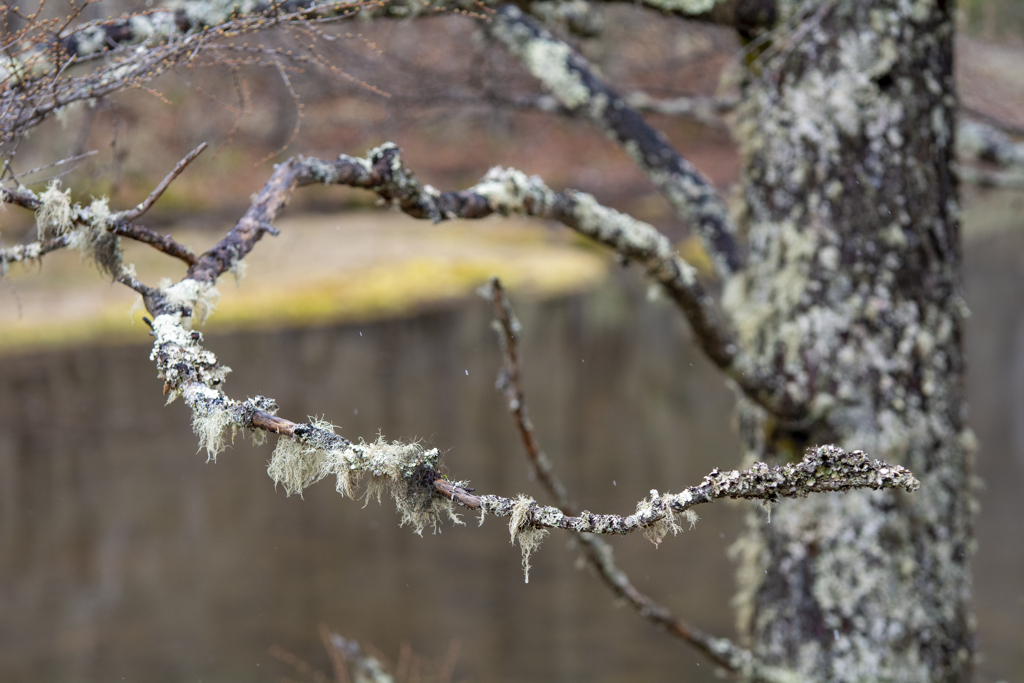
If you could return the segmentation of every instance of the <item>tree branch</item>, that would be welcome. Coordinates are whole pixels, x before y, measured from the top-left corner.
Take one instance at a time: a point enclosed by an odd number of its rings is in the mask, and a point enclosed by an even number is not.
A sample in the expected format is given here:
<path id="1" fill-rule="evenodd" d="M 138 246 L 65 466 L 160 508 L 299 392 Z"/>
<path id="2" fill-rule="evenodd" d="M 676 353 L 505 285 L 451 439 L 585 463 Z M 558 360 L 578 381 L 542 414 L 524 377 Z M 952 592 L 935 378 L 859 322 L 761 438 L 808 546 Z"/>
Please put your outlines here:
<path id="1" fill-rule="evenodd" d="M 121 221 L 117 221 L 108 228 L 111 233 L 148 244 L 172 257 L 178 258 L 190 266 L 195 264 L 198 258 L 190 248 L 175 241 L 170 235 L 157 232 L 149 228 Z"/>
<path id="2" fill-rule="evenodd" d="M 555 38 L 546 28 L 514 6 L 505 5 L 489 18 L 488 33 L 523 62 L 524 66 L 568 109 L 591 120 L 618 142 L 661 191 L 700 238 L 722 279 L 743 268 L 744 259 L 736 237 L 736 230 L 724 202 L 706 177 L 670 146 L 664 135 L 646 123 L 619 94 L 607 87 L 592 71 L 586 60 L 565 43 Z"/>
<path id="3" fill-rule="evenodd" d="M 556 507 L 538 505 L 534 500 L 512 499 L 494 495 L 474 495 L 459 484 L 440 479 L 431 482 L 438 491 L 467 508 L 480 510 L 503 517 L 519 516 L 519 529 L 560 529 L 592 534 L 623 535 L 640 530 L 653 540 L 659 541 L 678 524 L 674 518 L 698 505 L 725 498 L 755 500 L 773 504 L 784 498 L 802 498 L 812 493 L 841 492 L 866 488 L 875 490 L 902 488 L 909 492 L 916 490 L 920 484 L 911 473 L 901 466 L 892 466 L 877 460 L 869 460 L 862 451 L 847 452 L 835 446 L 821 446 L 808 450 L 800 463 L 769 467 L 763 463 L 756 463 L 748 470 L 723 472 L 715 469 L 699 484 L 676 494 L 661 494 L 652 489 L 651 497 L 638 503 L 636 512 L 630 515 L 598 514 L 584 511 L 578 515 L 567 515 Z"/>
<path id="4" fill-rule="evenodd" d="M 597 203 L 592 196 L 573 191 L 554 193 L 539 178 L 527 176 L 513 169 L 493 169 L 481 182 L 469 190 L 441 193 L 429 186 L 422 186 L 402 163 L 399 151 L 389 143 L 371 151 L 365 160 L 343 156 L 334 161 L 297 157 L 275 167 L 274 173 L 240 221 L 220 242 L 193 262 L 187 278 L 211 284 L 246 255 L 265 232 L 273 232 L 272 223 L 297 187 L 318 183 L 347 185 L 374 191 L 413 217 L 439 221 L 454 218 L 481 218 L 495 212 L 553 219 L 617 251 L 620 255 L 643 266 L 651 277 L 661 284 L 685 314 L 703 351 L 752 399 L 784 418 L 799 419 L 799 407 L 777 402 L 778 389 L 775 378 L 758 375 L 751 360 L 738 350 L 730 332 L 719 320 L 713 302 L 697 279 L 695 270 L 675 252 L 670 243 L 655 228 Z"/>
<path id="5" fill-rule="evenodd" d="M 712 299 L 697 279 L 695 269 L 678 255 L 666 237 L 650 225 L 598 204 L 592 196 L 577 191 L 553 192 L 538 177 L 529 177 L 513 169 L 493 168 L 481 182 L 468 190 L 442 193 L 429 186 L 423 186 L 403 164 L 398 149 L 391 142 L 370 151 L 366 160 L 343 155 L 334 161 L 297 157 L 276 166 L 273 174 L 240 221 L 219 243 L 198 258 L 187 274 L 191 280 L 212 283 L 247 254 L 270 227 L 297 187 L 320 183 L 345 185 L 372 190 L 412 217 L 437 220 L 482 218 L 496 212 L 504 215 L 515 214 L 555 220 L 611 248 L 627 260 L 639 263 L 682 309 L 702 349 L 751 399 L 785 419 L 801 419 L 803 407 L 778 401 L 775 396 L 784 395 L 776 377 L 757 373 L 753 361 L 739 350 L 728 327 L 721 322 Z"/>
<path id="6" fill-rule="evenodd" d="M 548 459 L 541 449 L 531 422 L 528 417 L 525 396 L 521 382 L 521 370 L 516 337 L 520 331 L 520 325 L 514 314 L 510 303 L 498 278 L 492 278 L 489 287 L 489 293 L 493 305 L 499 346 L 503 355 L 503 365 L 495 386 L 504 393 L 532 469 L 543 486 L 554 499 L 557 505 L 565 514 L 576 515 L 579 511 L 571 502 L 567 490 L 554 472 Z"/>
<path id="7" fill-rule="evenodd" d="M 68 235 L 63 235 L 52 239 L 34 241 L 30 243 L 6 248 L 0 248 L 0 276 L 6 275 L 8 264 L 18 262 L 30 261 L 39 259 L 46 254 L 68 246 Z"/>
<path id="8" fill-rule="evenodd" d="M 159 299 L 161 312 L 151 323 L 156 338 L 151 356 L 165 382 L 165 394 L 183 398 L 193 412 L 193 428 L 211 459 L 225 448 L 228 435 L 238 428 L 251 430 L 258 441 L 264 438 L 263 424 L 273 423 L 281 435 L 267 471 L 291 495 L 329 475 L 336 476 L 338 492 L 353 498 L 363 477 L 370 477 L 365 496 L 379 498 L 387 491 L 395 501 L 403 525 L 409 523 L 418 534 L 428 526 L 436 528 L 445 515 L 458 523 L 452 503 L 510 519 L 510 535 L 521 544 L 526 569 L 530 555 L 549 528 L 599 534 L 624 534 L 639 530 L 656 543 L 668 533 L 680 530 L 676 519 L 697 505 L 723 498 L 760 500 L 771 504 L 783 497 L 803 497 L 811 493 L 845 491 L 857 488 L 917 488 L 918 482 L 905 468 L 869 460 L 861 451 L 847 452 L 831 445 L 809 450 L 800 463 L 772 467 L 759 463 L 742 472 L 713 470 L 701 483 L 678 494 L 659 495 L 656 490 L 629 516 L 592 514 L 567 515 L 557 508 L 538 505 L 532 498 L 474 494 L 465 482 L 452 482 L 439 473 L 439 450 L 426 450 L 418 444 L 352 442 L 334 433 L 334 426 L 319 419 L 302 425 L 276 418 L 274 401 L 259 396 L 241 403 L 226 396 L 221 388 L 227 369 L 220 365 L 214 354 L 201 346 L 202 334 L 184 327 L 193 313 L 203 311 L 213 286 L 188 279 L 148 295 L 147 307 Z"/>
<path id="9" fill-rule="evenodd" d="M 250 251 L 263 232 L 273 231 L 269 223 L 297 186 L 315 183 L 341 183 L 374 190 L 412 215 L 440 220 L 457 216 L 478 217 L 494 212 L 571 216 L 600 237 L 600 222 L 619 215 L 569 194 L 560 199 L 536 179 L 527 179 L 517 172 L 497 169 L 471 191 L 443 193 L 419 184 L 404 167 L 393 144 L 372 151 L 368 160 L 341 157 L 335 162 L 299 158 L 280 165 L 244 217 L 215 248 L 199 259 L 182 282 L 155 290 L 138 281 L 128 268 L 120 268 L 114 278 L 140 293 L 154 318 L 150 323 L 155 339 L 152 355 L 171 401 L 181 396 L 193 413 L 193 428 L 211 458 L 215 458 L 238 428 L 250 431 L 255 441 L 262 441 L 269 430 L 280 437 L 267 471 L 290 495 L 329 475 L 336 476 L 338 492 L 354 498 L 362 478 L 368 478 L 366 497 L 391 493 L 403 521 L 419 532 L 438 525 L 445 516 L 459 523 L 454 504 L 510 518 L 510 532 L 524 549 L 524 563 L 549 528 L 594 534 L 623 534 L 642 529 L 654 542 L 679 529 L 677 519 L 696 505 L 727 497 L 775 502 L 780 498 L 856 488 L 916 488 L 917 482 L 909 472 L 833 447 L 821 447 L 808 452 L 802 463 L 771 468 L 759 463 L 745 472 L 712 472 L 701 484 L 674 495 L 653 493 L 629 516 L 578 513 L 568 505 L 567 495 L 548 468 L 547 484 L 567 509 L 539 506 L 530 498 L 475 494 L 466 482 L 453 482 L 440 474 L 440 454 L 416 444 L 353 442 L 337 434 L 328 422 L 297 423 L 278 416 L 273 400 L 259 396 L 240 402 L 225 395 L 222 388 L 227 369 L 202 344 L 202 333 L 189 329 L 191 318 L 203 319 L 210 309 L 215 277 Z M 598 540 L 584 535 L 584 545 L 605 582 L 658 624 L 693 642 L 716 661 L 733 670 L 747 672 L 757 680 L 781 680 L 772 669 L 759 665 L 748 652 L 692 628 L 635 589 Z M 4 197 L 29 207 L 64 202 L 61 221 L 82 220 L 96 228 L 104 218 L 103 204 L 85 209 L 71 204 L 59 190 L 51 188 L 57 199 L 7 192 Z M 646 231 L 629 222 L 604 237 L 631 258 L 653 257 L 675 262 L 657 242 L 642 246 Z M 531 433 L 524 410 L 520 414 L 522 430 Z"/>
<path id="10" fill-rule="evenodd" d="M 201 153 L 207 148 L 207 143 L 203 142 L 176 164 L 174 168 L 154 189 L 147 198 L 133 209 L 123 212 L 121 218 L 126 221 L 132 221 L 142 216 L 157 200 L 162 195 L 177 176 Z"/>

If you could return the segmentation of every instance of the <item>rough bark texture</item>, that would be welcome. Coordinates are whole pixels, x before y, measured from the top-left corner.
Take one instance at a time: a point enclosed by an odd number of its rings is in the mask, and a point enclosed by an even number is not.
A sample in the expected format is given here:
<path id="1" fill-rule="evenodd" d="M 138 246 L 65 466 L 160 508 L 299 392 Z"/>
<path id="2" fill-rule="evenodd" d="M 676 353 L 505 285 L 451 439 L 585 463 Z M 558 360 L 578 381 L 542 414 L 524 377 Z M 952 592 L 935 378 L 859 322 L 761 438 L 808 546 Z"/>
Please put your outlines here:
<path id="1" fill-rule="evenodd" d="M 921 479 L 921 489 L 912 495 L 890 490 L 818 497 L 779 505 L 768 523 L 763 513 L 750 514 L 747 533 L 736 546 L 740 561 L 739 627 L 758 657 L 820 681 L 966 681 L 971 678 L 973 620 L 970 609 L 971 502 L 970 476 L 975 437 L 965 425 L 962 328 L 967 311 L 961 295 L 957 186 L 952 170 L 955 94 L 952 69 L 954 3 L 948 0 L 780 2 L 780 32 L 763 54 L 748 64 L 738 134 L 743 152 L 750 267 L 727 283 L 725 305 L 735 318 L 743 349 L 786 379 L 791 400 L 810 406 L 810 420 L 786 425 L 746 402 L 740 406 L 740 425 L 749 460 L 790 460 L 810 444 L 831 443 L 908 467 Z"/>

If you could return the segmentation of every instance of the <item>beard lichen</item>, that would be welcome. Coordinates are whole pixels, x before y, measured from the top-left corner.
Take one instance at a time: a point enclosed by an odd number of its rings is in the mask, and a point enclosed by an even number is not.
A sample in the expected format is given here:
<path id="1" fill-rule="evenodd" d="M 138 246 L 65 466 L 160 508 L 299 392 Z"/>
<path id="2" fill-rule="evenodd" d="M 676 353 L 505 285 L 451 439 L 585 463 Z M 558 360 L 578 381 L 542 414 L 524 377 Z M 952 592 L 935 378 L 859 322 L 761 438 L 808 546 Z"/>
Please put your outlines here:
<path id="1" fill-rule="evenodd" d="M 62 192 L 60 188 L 61 184 L 60 180 L 53 180 L 48 187 L 39 197 L 41 204 L 36 212 L 37 233 L 40 240 L 50 237 L 58 236 L 67 232 L 72 228 L 72 213 L 70 195 L 70 189 Z"/>
<path id="2" fill-rule="evenodd" d="M 298 493 L 301 498 L 304 489 L 331 474 L 333 470 L 331 453 L 308 443 L 303 443 L 286 436 L 280 436 L 268 466 L 268 474 L 276 484 L 281 484 L 288 496 Z M 324 421 L 312 419 L 311 423 L 318 428 L 333 433 L 334 426 Z"/>
<path id="3" fill-rule="evenodd" d="M 400 526 L 410 525 L 419 536 L 427 526 L 437 533 L 445 516 L 455 524 L 463 524 L 451 500 L 442 497 L 433 490 L 433 482 L 437 477 L 440 455 L 437 449 L 424 449 L 420 443 L 388 442 L 382 438 L 370 443 L 366 442 L 337 446 L 320 436 L 333 435 L 334 426 L 324 421 L 314 419 L 310 422 L 315 429 L 301 439 L 281 436 L 268 467 L 268 475 L 278 484 L 282 484 L 287 494 L 301 493 L 303 489 L 332 474 L 336 476 L 336 491 L 354 500 L 360 497 L 367 503 L 375 497 L 380 503 L 386 493 L 391 496 L 401 517 Z M 357 491 L 365 474 L 369 474 L 365 492 L 360 496 Z"/>
<path id="4" fill-rule="evenodd" d="M 668 514 L 646 527 L 643 532 L 644 536 L 657 547 L 670 532 L 674 536 L 683 531 L 680 520 L 684 519 L 689 523 L 691 530 L 699 519 L 696 513 L 690 508 L 678 514 Z M 650 490 L 651 498 L 638 503 L 636 511 L 637 515 L 644 516 L 656 513 L 659 509 L 665 509 L 667 505 L 657 490 Z"/>
<path id="5" fill-rule="evenodd" d="M 208 456 L 207 461 L 216 461 L 216 455 L 226 448 L 226 431 L 231 422 L 230 412 L 213 400 L 203 404 L 198 404 L 193 407 L 193 418 L 192 425 L 194 433 L 199 437 L 199 450 L 206 448 Z"/>
<path id="6" fill-rule="evenodd" d="M 517 540 L 521 549 L 525 583 L 529 583 L 529 571 L 531 567 L 529 560 L 532 553 L 539 548 L 543 540 L 548 535 L 549 530 L 545 528 L 536 528 L 531 525 L 531 510 L 536 504 L 535 500 L 525 495 L 519 495 L 515 501 L 510 518 L 509 529 L 512 543 L 515 544 Z"/>
<path id="7" fill-rule="evenodd" d="M 87 218 L 84 225 L 71 231 L 68 238 L 68 246 L 79 250 L 83 257 L 89 257 L 103 273 L 116 277 L 124 269 L 119 237 L 108 230 L 108 222 L 111 212 L 107 198 L 101 197 L 93 200 L 87 212 L 79 213 Z"/>
<path id="8" fill-rule="evenodd" d="M 213 284 L 208 282 L 201 282 L 191 279 L 185 279 L 173 285 L 169 279 L 165 278 L 158 283 L 162 294 L 173 307 L 179 310 L 188 310 L 192 312 L 191 319 L 203 324 L 215 309 L 220 297 L 219 292 Z"/>

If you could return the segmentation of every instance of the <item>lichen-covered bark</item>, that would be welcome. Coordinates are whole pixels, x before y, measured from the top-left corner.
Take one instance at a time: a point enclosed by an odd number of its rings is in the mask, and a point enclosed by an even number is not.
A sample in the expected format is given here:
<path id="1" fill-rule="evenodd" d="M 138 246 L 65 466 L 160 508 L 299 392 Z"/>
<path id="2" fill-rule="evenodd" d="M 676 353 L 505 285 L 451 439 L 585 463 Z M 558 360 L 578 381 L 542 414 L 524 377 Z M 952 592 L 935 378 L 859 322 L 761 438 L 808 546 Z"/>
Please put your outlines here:
<path id="1" fill-rule="evenodd" d="M 953 2 L 946 0 L 818 0 L 779 3 L 779 21 L 788 27 L 748 69 L 738 132 L 743 155 L 750 267 L 726 285 L 725 305 L 734 316 L 743 349 L 784 378 L 789 400 L 809 405 L 811 418 L 798 424 L 782 422 L 746 402 L 740 408 L 741 431 L 751 460 L 797 458 L 807 444 L 831 443 L 907 466 L 921 479 L 921 489 L 912 495 L 887 490 L 818 497 L 780 505 L 768 522 L 763 514 L 751 515 L 745 537 L 736 545 L 740 561 L 739 624 L 757 656 L 818 681 L 969 681 L 971 674 L 973 624 L 970 606 L 971 505 L 970 476 L 974 437 L 965 424 L 962 328 L 967 311 L 961 293 L 957 187 L 951 168 L 956 100 L 952 72 Z"/>

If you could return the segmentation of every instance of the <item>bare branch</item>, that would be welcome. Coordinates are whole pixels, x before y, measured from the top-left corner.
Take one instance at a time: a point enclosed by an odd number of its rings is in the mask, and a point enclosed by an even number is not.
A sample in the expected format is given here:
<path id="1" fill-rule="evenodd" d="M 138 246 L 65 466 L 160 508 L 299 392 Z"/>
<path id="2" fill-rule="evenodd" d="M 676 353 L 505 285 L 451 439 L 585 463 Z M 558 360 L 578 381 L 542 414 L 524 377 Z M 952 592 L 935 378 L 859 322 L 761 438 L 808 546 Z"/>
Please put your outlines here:
<path id="1" fill-rule="evenodd" d="M 984 187 L 1005 188 L 1024 188 L 1024 143 L 1016 141 L 1001 128 L 984 121 L 961 118 L 957 126 L 956 149 L 959 160 L 955 167 L 960 180 Z M 982 162 L 978 165 L 967 166 L 972 162 Z M 992 170 L 991 165 L 997 166 L 999 170 Z"/>
<path id="2" fill-rule="evenodd" d="M 356 680 L 368 683 L 394 683 L 394 678 L 385 671 L 380 661 L 375 658 L 362 652 L 362 648 L 357 641 L 345 638 L 337 634 L 325 633 L 323 637 L 333 662 L 339 657 L 343 663 L 350 663 L 356 672 Z M 339 683 L 347 679 L 347 673 L 343 665 L 340 670 L 336 668 Z"/>
<path id="3" fill-rule="evenodd" d="M 172 257 L 178 258 L 190 266 L 195 264 L 198 258 L 192 250 L 174 240 L 170 235 L 159 233 L 149 228 L 121 221 L 120 220 L 107 228 L 111 233 L 148 244 Z"/>
<path id="4" fill-rule="evenodd" d="M 194 65 L 197 57 L 227 38 L 323 16 L 349 16 L 364 5 L 360 2 L 333 1 L 318 3 L 302 0 L 268 4 L 250 3 L 245 14 L 237 3 L 224 0 L 209 1 L 186 1 L 176 10 L 163 9 L 123 16 L 118 19 L 87 23 L 64 32 L 55 44 L 51 40 L 54 30 L 52 22 L 36 22 L 21 33 L 16 55 L 0 59 L 0 120 L 0 142 L 14 141 L 29 128 L 83 100 L 98 100 L 125 89 L 140 88 L 159 75 L 180 64 Z M 67 75 L 70 65 L 88 63 L 93 68 Z"/>
<path id="5" fill-rule="evenodd" d="M 609 88 L 594 74 L 586 60 L 565 43 L 553 37 L 548 30 L 514 6 L 503 6 L 491 19 L 486 30 L 521 62 L 568 109 L 591 120 L 617 141 L 673 205 L 677 212 L 700 237 L 720 277 L 724 279 L 743 267 L 744 258 L 737 241 L 736 230 L 724 202 L 706 177 L 670 146 L 664 135 L 646 123 L 619 94 Z"/>
<path id="6" fill-rule="evenodd" d="M 961 182 L 974 184 L 980 187 L 1017 189 L 1024 188 L 1024 171 L 1010 172 L 997 171 L 968 167 L 960 165 L 954 165 L 957 176 Z"/>
<path id="7" fill-rule="evenodd" d="M 126 221 L 131 221 L 143 216 L 166 190 L 174 179 L 200 154 L 207 148 L 207 143 L 203 142 L 177 163 L 173 170 L 163 179 L 145 199 L 133 209 L 123 213 L 121 217 Z"/>
<path id="8" fill-rule="evenodd" d="M 782 673 L 756 660 L 752 653 L 725 639 L 712 637 L 676 616 L 667 608 L 636 588 L 627 575 L 615 562 L 612 548 L 603 538 L 590 534 L 579 534 L 578 538 L 588 561 L 608 588 L 617 596 L 627 601 L 641 616 L 695 647 L 719 665 L 732 672 L 743 673 L 748 680 L 763 681 L 786 680 Z M 538 479 L 565 515 L 578 516 L 580 511 L 570 502 L 567 490 L 555 474 L 548 460 L 541 450 L 528 417 L 525 396 L 521 383 L 521 369 L 517 346 L 518 324 L 508 299 L 496 277 L 491 282 L 491 295 L 496 317 L 496 328 L 504 359 L 503 367 L 498 379 L 498 386 L 505 394 L 531 466 Z"/>
<path id="9" fill-rule="evenodd" d="M 498 342 L 503 354 L 503 366 L 496 385 L 505 395 L 529 462 L 538 479 L 564 513 L 574 515 L 579 513 L 569 500 L 568 491 L 555 474 L 547 457 L 541 450 L 531 422 L 527 415 L 527 408 L 521 382 L 521 374 L 516 337 L 520 330 L 509 301 L 498 278 L 493 278 L 490 283 L 490 295 L 494 309 Z"/>
<path id="10" fill-rule="evenodd" d="M 34 174 L 38 172 L 70 163 L 98 154 L 98 150 L 93 150 L 59 160 L 48 164 L 15 174 L 11 177 L 16 181 L 26 176 Z M 32 182 L 47 182 L 44 180 L 38 180 Z M 62 175 L 71 171 L 65 171 Z"/>

